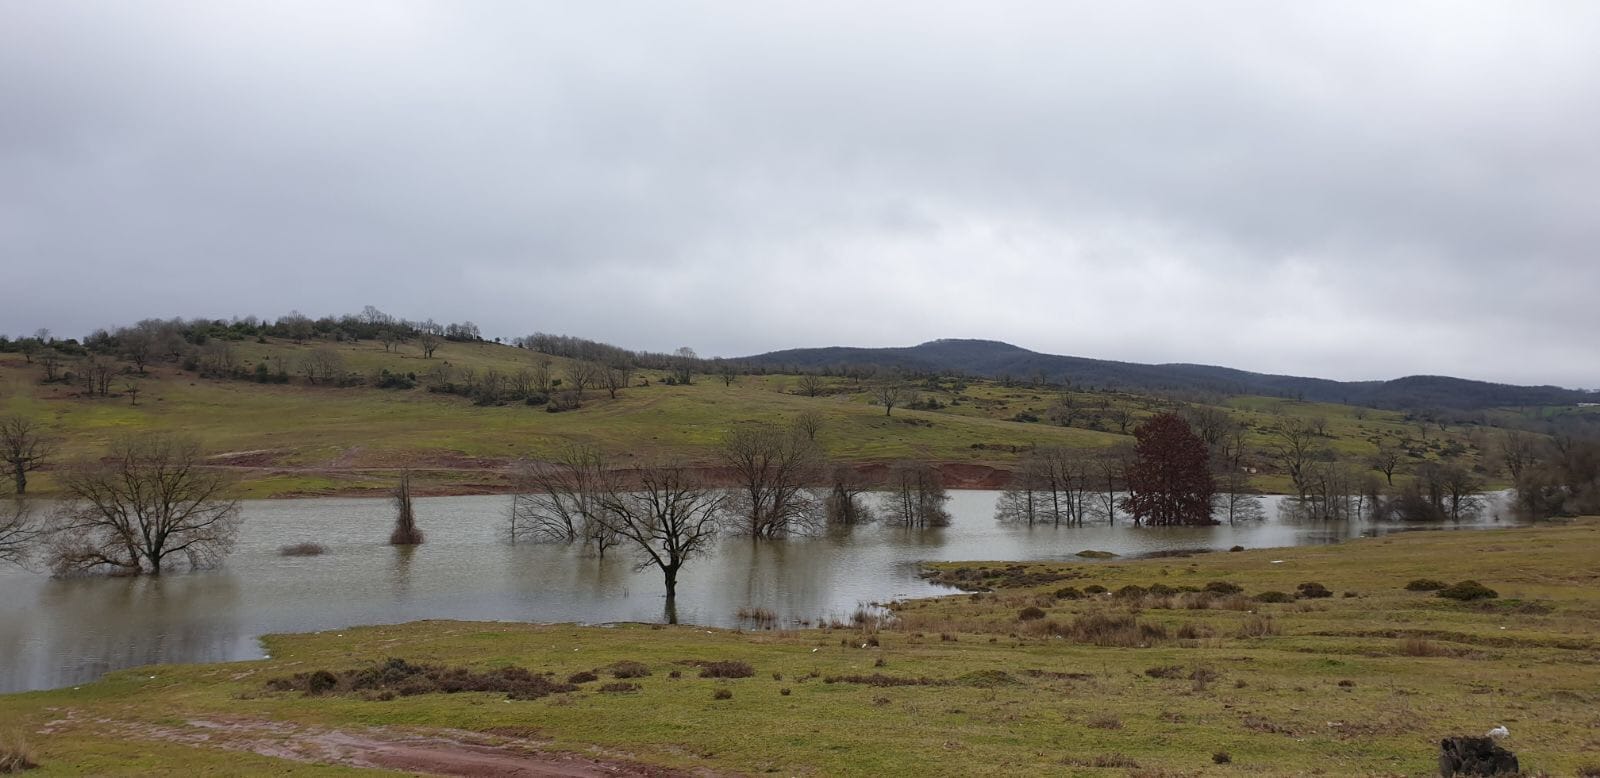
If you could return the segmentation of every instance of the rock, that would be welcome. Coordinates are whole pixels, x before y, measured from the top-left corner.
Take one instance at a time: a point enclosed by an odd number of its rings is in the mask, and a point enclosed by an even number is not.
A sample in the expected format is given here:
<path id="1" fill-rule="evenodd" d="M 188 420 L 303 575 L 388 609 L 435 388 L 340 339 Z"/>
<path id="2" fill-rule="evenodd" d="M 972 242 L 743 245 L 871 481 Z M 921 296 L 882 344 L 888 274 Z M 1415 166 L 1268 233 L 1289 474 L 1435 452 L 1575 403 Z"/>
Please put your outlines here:
<path id="1" fill-rule="evenodd" d="M 1518 760 L 1512 752 L 1501 747 L 1488 737 L 1451 737 L 1441 741 L 1439 761 L 1440 774 L 1445 778 L 1456 776 L 1488 776 L 1515 775 L 1520 772 Z"/>

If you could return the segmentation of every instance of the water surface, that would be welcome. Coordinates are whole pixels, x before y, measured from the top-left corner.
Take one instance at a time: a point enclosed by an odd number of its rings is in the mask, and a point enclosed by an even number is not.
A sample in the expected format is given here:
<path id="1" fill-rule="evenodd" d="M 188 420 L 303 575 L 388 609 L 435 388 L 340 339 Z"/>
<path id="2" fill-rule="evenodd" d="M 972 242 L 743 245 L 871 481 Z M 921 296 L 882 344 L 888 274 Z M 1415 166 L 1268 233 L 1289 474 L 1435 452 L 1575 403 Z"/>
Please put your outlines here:
<path id="1" fill-rule="evenodd" d="M 262 657 L 259 635 L 428 619 L 453 619 L 564 622 L 660 621 L 665 607 L 660 575 L 653 569 L 637 571 L 624 547 L 600 560 L 567 547 L 509 544 L 503 539 L 509 496 L 422 498 L 415 503 L 428 543 L 411 550 L 386 546 L 393 508 L 383 499 L 323 499 L 247 501 L 239 544 L 223 569 L 158 578 L 58 580 L 14 568 L 0 568 L 0 693 L 88 682 L 108 670 L 155 663 L 232 661 Z M 788 622 L 847 614 L 860 604 L 949 592 L 918 578 L 919 562 L 942 560 L 1057 560 L 1089 548 L 1129 555 L 1175 549 L 1317 545 L 1404 528 L 1394 524 L 1301 522 L 1279 518 L 1271 497 L 1266 522 L 1198 528 L 1136 528 L 1124 525 L 1034 529 L 1001 525 L 992 518 L 997 492 L 953 492 L 950 528 L 914 531 L 868 526 L 843 534 L 756 543 L 735 537 L 721 541 L 713 555 L 693 561 L 679 577 L 678 616 L 683 622 L 736 627 L 736 612 L 745 605 L 767 608 Z M 318 557 L 280 557 L 279 547 L 302 541 L 320 541 L 330 552 Z M 1489 517 L 1459 526 L 1504 526 Z"/>

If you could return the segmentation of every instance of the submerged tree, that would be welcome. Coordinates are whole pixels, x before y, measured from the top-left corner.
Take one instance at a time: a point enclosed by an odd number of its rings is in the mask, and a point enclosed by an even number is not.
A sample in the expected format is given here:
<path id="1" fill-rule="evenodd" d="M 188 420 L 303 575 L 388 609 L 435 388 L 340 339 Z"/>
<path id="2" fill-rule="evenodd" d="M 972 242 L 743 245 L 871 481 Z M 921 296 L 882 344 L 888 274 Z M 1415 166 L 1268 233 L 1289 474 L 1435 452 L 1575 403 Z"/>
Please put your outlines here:
<path id="1" fill-rule="evenodd" d="M 654 566 L 662 572 L 668 604 L 669 621 L 675 622 L 674 602 L 678 575 L 685 563 L 708 550 L 717 533 L 725 498 L 722 492 L 705 484 L 701 478 L 682 464 L 673 463 L 643 468 L 637 472 L 636 482 L 621 483 L 613 470 L 604 477 L 606 485 L 599 493 L 595 519 L 616 537 L 633 548 L 639 558 L 638 570 Z"/>
<path id="2" fill-rule="evenodd" d="M 411 477 L 410 471 L 402 471 L 399 481 L 392 494 L 397 513 L 395 526 L 389 538 L 389 544 L 396 546 L 414 546 L 424 543 L 424 533 L 417 527 L 412 500 L 410 481 Z"/>
<path id="3" fill-rule="evenodd" d="M 842 527 L 870 523 L 874 518 L 872 508 L 866 503 L 865 496 L 870 488 L 866 480 L 855 468 L 845 464 L 838 464 L 832 469 L 830 490 L 824 500 L 825 515 L 828 525 Z"/>
<path id="4" fill-rule="evenodd" d="M 951 517 L 944 505 L 949 499 L 938 470 L 930 464 L 918 462 L 901 462 L 891 468 L 887 491 L 882 498 L 882 511 L 886 523 L 909 528 L 945 527 L 951 523 Z"/>
<path id="5" fill-rule="evenodd" d="M 1155 526 L 1214 524 L 1211 512 L 1215 488 L 1205 443 L 1191 431 L 1187 422 L 1177 414 L 1165 413 L 1151 418 L 1136 429 L 1135 459 L 1127 470 L 1128 496 L 1122 500 L 1123 508 L 1133 515 L 1135 522 Z"/>
<path id="6" fill-rule="evenodd" d="M 599 498 L 607 480 L 607 465 L 604 456 L 596 449 L 584 446 L 570 446 L 560 451 L 552 461 L 525 464 L 515 476 L 518 491 L 513 497 L 509 535 L 513 542 L 524 539 L 544 543 L 579 543 L 593 547 L 600 556 L 618 540 L 606 524 L 598 520 Z"/>
<path id="7" fill-rule="evenodd" d="M 25 495 L 28 481 L 27 474 L 40 468 L 54 452 L 54 443 L 47 435 L 42 425 L 35 420 L 19 415 L 11 415 L 0 420 L 0 460 L 10 472 L 16 496 Z"/>
<path id="8" fill-rule="evenodd" d="M 770 424 L 746 424 L 728 431 L 721 444 L 721 458 L 732 471 L 736 482 L 734 494 L 735 504 L 730 512 L 729 523 L 737 532 L 757 538 L 778 538 L 809 527 L 816 521 L 817 501 L 808 487 L 818 480 L 822 466 L 821 450 L 804 432 L 794 427 L 782 427 Z"/>
<path id="9" fill-rule="evenodd" d="M 997 520 L 1026 524 L 1075 525 L 1082 526 L 1089 511 L 1089 496 L 1092 477 L 1091 463 L 1083 453 L 1059 447 L 1047 447 L 1033 450 L 1023 459 L 1010 487 L 1003 492 L 997 504 Z"/>
<path id="10" fill-rule="evenodd" d="M 24 498 L 13 497 L 0 504 L 0 562 L 25 564 L 38 533 L 31 508 Z"/>
<path id="11" fill-rule="evenodd" d="M 49 552 L 51 565 L 57 574 L 104 572 L 159 575 L 170 567 L 169 558 L 182 558 L 193 568 L 215 565 L 231 550 L 240 523 L 238 502 L 226 494 L 233 483 L 222 471 L 203 467 L 200 447 L 190 438 L 158 434 L 125 438 L 115 443 L 105 460 L 79 463 L 66 474 L 62 484 L 66 499 L 54 519 Z"/>

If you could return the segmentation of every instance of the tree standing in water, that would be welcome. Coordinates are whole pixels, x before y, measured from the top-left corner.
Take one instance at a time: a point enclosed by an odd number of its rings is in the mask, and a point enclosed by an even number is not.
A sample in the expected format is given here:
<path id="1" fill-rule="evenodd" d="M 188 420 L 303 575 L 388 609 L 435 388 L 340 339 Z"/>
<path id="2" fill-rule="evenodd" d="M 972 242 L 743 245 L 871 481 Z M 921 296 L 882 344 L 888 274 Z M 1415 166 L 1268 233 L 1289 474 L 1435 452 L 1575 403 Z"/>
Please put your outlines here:
<path id="1" fill-rule="evenodd" d="M 1151 418 L 1135 430 L 1135 460 L 1128 466 L 1126 478 L 1129 494 L 1123 501 L 1123 508 L 1133 516 L 1136 523 L 1158 526 L 1213 524 L 1212 503 L 1215 489 L 1206 443 L 1193 432 L 1186 421 L 1176 414 L 1164 413 Z"/>
<path id="2" fill-rule="evenodd" d="M 403 471 L 398 484 L 393 493 L 397 514 L 395 527 L 389 539 L 389 544 L 396 546 L 412 546 L 424 543 L 424 533 L 417 527 L 412 503 L 409 471 Z"/>

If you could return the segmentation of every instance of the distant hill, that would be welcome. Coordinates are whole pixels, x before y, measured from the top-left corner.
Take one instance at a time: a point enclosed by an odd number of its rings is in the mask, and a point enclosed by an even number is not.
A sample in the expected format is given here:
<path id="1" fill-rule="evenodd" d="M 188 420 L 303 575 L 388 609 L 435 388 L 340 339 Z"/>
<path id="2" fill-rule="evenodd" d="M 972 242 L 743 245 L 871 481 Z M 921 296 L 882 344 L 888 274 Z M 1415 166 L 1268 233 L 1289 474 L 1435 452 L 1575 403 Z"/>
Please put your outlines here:
<path id="1" fill-rule="evenodd" d="M 1051 381 L 1066 381 L 1075 386 L 1140 391 L 1194 391 L 1236 395 L 1265 395 L 1397 409 L 1424 408 L 1472 409 L 1533 405 L 1559 405 L 1595 400 L 1599 394 L 1548 386 L 1519 386 L 1439 376 L 1412 376 L 1386 381 L 1343 382 L 1325 379 L 1256 373 L 1223 367 L 1192 364 L 1145 364 L 1046 354 L 998 341 L 969 339 L 941 339 L 909 347 L 881 348 L 824 347 L 777 351 L 743 358 L 742 362 L 772 368 L 816 369 L 871 365 L 925 372 L 1025 379 L 1040 375 Z"/>

